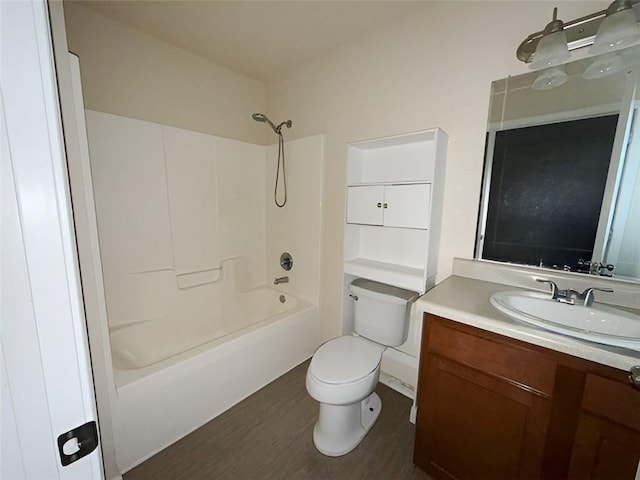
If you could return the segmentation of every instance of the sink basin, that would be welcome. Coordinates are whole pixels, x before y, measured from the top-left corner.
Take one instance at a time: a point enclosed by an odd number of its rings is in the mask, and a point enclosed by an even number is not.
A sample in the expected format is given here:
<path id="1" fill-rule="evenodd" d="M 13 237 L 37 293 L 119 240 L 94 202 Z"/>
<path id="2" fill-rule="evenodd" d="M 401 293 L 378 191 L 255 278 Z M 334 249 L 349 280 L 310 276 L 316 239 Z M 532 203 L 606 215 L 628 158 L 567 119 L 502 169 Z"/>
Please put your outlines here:
<path id="1" fill-rule="evenodd" d="M 491 304 L 497 309 L 513 319 L 551 331 L 569 336 L 602 344 L 622 347 L 640 351 L 640 316 L 629 312 L 598 304 L 587 307 L 580 305 L 571 305 L 551 300 L 549 294 L 534 292 L 513 291 L 496 293 L 490 297 Z"/>

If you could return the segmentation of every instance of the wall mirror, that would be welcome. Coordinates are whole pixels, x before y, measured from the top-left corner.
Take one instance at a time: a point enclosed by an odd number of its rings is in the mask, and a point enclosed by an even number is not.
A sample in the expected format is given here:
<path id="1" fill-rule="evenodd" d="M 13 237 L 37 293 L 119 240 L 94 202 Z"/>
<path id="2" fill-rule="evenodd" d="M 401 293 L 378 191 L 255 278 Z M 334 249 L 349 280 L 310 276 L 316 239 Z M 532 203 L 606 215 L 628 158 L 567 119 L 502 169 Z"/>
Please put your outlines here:
<path id="1" fill-rule="evenodd" d="M 474 258 L 610 276 L 640 281 L 640 119 L 637 114 L 640 97 L 639 74 L 640 46 L 618 52 L 624 66 L 616 73 L 592 66 L 598 57 L 585 58 L 564 65 L 567 81 L 556 86 L 553 77 L 546 78 L 538 71 L 498 80 L 492 83 L 485 151 L 485 161 Z"/>

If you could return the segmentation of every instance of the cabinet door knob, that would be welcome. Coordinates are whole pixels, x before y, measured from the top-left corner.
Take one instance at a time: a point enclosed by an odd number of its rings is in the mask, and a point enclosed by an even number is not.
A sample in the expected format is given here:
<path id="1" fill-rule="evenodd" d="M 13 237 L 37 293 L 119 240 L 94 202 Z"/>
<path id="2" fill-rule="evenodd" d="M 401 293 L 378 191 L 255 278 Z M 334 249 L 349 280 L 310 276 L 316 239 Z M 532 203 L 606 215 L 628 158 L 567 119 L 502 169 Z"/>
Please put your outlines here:
<path id="1" fill-rule="evenodd" d="M 388 207 L 387 203 L 384 203 L 383 206 L 384 210 L 385 209 Z"/>
<path id="2" fill-rule="evenodd" d="M 630 374 L 628 378 L 629 378 L 630 383 L 634 385 L 635 387 L 639 387 L 640 385 L 640 366 L 634 366 L 630 368 Z"/>
<path id="3" fill-rule="evenodd" d="M 383 207 L 382 206 L 382 205 L 379 201 L 377 204 L 378 209 L 379 208 Z"/>

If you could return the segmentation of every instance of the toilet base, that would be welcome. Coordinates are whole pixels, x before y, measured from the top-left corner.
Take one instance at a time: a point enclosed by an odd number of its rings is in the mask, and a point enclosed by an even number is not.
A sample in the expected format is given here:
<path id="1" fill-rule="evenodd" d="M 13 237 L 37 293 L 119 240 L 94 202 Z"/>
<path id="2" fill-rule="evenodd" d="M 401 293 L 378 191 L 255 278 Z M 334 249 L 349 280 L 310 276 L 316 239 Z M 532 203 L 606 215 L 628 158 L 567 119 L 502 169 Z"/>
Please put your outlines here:
<path id="1" fill-rule="evenodd" d="M 333 405 L 320 403 L 320 409 L 319 418 L 314 428 L 313 437 L 314 444 L 320 453 L 333 457 L 345 455 L 358 446 L 378 418 L 382 407 L 381 399 L 376 393 L 372 393 L 369 397 L 357 403 L 346 405 Z"/>

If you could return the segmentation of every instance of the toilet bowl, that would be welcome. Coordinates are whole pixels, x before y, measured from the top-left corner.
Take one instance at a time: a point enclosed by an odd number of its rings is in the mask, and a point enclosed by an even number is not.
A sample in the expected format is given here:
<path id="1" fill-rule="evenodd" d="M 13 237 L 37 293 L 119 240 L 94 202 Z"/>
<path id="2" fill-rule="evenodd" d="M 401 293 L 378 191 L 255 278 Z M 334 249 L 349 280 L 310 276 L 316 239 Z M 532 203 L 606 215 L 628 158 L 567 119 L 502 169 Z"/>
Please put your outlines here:
<path id="1" fill-rule="evenodd" d="M 409 305 L 417 297 L 417 293 L 365 279 L 355 279 L 350 285 L 350 297 L 355 302 L 354 315 L 354 335 L 346 335 L 331 340 L 320 346 L 313 356 L 306 377 L 306 388 L 310 395 L 320 403 L 319 416 L 314 428 L 313 440 L 317 450 L 328 456 L 341 456 L 356 448 L 375 422 L 381 412 L 382 404 L 380 398 L 374 391 L 379 378 L 382 355 L 387 348 L 401 345 L 406 340 Z"/>
<path id="2" fill-rule="evenodd" d="M 318 349 L 313 357 L 307 373 L 306 388 L 310 395 L 320 403 L 320 411 L 318 420 L 314 428 L 313 438 L 316 448 L 322 453 L 328 456 L 341 456 L 353 450 L 361 441 L 375 422 L 381 410 L 381 402 L 374 390 L 379 378 L 381 358 L 386 347 L 360 337 L 350 336 L 342 336 L 325 343 Z"/>

